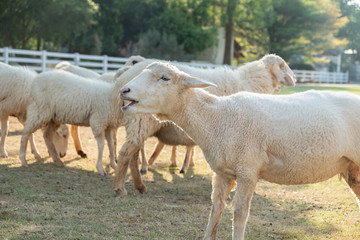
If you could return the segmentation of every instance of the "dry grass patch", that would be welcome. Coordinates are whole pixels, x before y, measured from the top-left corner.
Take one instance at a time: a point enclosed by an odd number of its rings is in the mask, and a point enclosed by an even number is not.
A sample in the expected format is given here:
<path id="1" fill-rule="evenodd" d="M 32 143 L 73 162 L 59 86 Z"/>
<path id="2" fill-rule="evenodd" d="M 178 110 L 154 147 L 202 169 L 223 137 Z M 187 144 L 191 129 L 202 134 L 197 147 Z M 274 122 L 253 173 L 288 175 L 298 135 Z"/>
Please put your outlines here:
<path id="1" fill-rule="evenodd" d="M 22 128 L 15 119 L 11 119 L 10 132 L 7 143 L 9 158 L 0 160 L 0 239 L 180 239 L 202 239 L 206 226 L 211 206 L 210 198 L 212 172 L 197 147 L 196 166 L 190 169 L 186 175 L 179 174 L 179 169 L 169 169 L 171 149 L 167 147 L 143 179 L 149 190 L 142 195 L 135 190 L 130 176 L 127 182 L 128 198 L 118 198 L 112 191 L 113 170 L 109 168 L 108 150 L 104 151 L 104 163 L 110 174 L 104 178 L 96 173 L 97 146 L 89 128 L 81 128 L 81 138 L 89 159 L 78 159 L 71 142 L 67 156 L 63 159 L 67 167 L 62 168 L 55 166 L 49 157 L 41 136 L 41 132 L 37 132 L 35 137 L 40 154 L 45 158 L 41 161 L 36 161 L 28 150 L 29 168 L 21 168 L 18 157 L 20 137 L 19 132 Z M 336 239 L 347 240 L 360 239 L 360 216 L 358 207 L 346 184 L 335 177 L 320 184 L 293 186 L 282 186 L 260 181 L 253 198 L 251 212 L 246 231 L 246 239 Z M 231 207 L 227 207 L 224 213 L 219 228 L 218 239 L 231 239 Z M 155 139 L 148 139 L 146 146 L 146 153 L 149 158 L 155 143 Z M 178 164 L 180 167 L 186 149 L 180 148 L 178 152 Z M 119 147 L 123 142 L 125 134 L 123 128 L 118 133 Z"/>

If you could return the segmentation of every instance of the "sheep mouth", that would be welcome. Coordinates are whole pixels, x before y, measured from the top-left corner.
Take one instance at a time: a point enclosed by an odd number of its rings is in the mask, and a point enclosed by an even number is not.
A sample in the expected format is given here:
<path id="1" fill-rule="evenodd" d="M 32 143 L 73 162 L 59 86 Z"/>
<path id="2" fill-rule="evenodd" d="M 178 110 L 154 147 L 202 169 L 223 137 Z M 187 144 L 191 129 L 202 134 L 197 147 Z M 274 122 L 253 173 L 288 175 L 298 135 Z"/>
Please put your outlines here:
<path id="1" fill-rule="evenodd" d="M 131 99 L 122 99 L 126 101 L 124 101 L 124 106 L 121 107 L 122 110 L 126 110 L 130 107 L 135 105 L 139 103 L 138 101 Z"/>

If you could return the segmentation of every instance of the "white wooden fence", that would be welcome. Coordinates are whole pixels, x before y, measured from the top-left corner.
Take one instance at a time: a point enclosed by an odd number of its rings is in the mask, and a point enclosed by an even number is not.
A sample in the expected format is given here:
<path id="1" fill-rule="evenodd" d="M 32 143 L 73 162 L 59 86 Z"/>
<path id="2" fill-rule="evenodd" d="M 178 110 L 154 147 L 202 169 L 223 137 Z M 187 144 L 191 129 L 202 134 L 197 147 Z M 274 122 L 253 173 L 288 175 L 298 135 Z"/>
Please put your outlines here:
<path id="1" fill-rule="evenodd" d="M 100 56 L 80 54 L 78 53 L 63 53 L 43 51 L 38 51 L 4 48 L 0 48 L 0 61 L 10 64 L 16 63 L 21 65 L 25 65 L 34 70 L 39 71 L 44 71 L 53 69 L 55 65 L 61 61 L 67 61 L 73 64 L 93 70 L 99 73 L 102 73 L 110 71 L 115 71 L 123 65 L 129 58 L 113 57 L 105 55 Z M 293 70 L 297 78 L 298 83 L 308 82 L 315 83 L 349 83 L 349 73 L 329 72 L 325 72 L 302 70 Z M 188 63 L 183 63 L 196 67 L 207 68 L 215 67 L 218 65 L 210 64 Z"/>
<path id="2" fill-rule="evenodd" d="M 297 82 L 300 83 L 348 83 L 349 81 L 349 76 L 348 72 L 344 73 L 340 72 L 324 72 L 320 71 L 300 70 L 293 70 L 297 78 Z"/>
<path id="3" fill-rule="evenodd" d="M 91 69 L 97 72 L 101 73 L 109 71 L 114 71 L 121 67 L 128 59 L 126 58 L 115 57 L 111 57 L 106 55 L 98 56 L 81 54 L 77 53 L 63 53 L 43 51 L 38 51 L 24 50 L 5 48 L 0 48 L 0 61 L 2 61 L 9 64 L 13 63 L 17 63 L 21 65 L 26 65 L 30 68 L 37 71 L 45 71 L 51 69 L 53 69 L 55 65 L 61 61 L 67 61 L 72 64 Z"/>
<path id="4" fill-rule="evenodd" d="M 102 73 L 110 71 L 115 71 L 125 64 L 128 59 L 129 58 L 113 57 L 105 55 L 100 56 L 96 55 L 90 55 L 75 53 L 63 53 L 43 51 L 37 51 L 27 50 L 13 49 L 5 47 L 6 48 L 0 48 L 0 61 L 4 62 L 8 64 L 14 64 L 25 65 L 31 69 L 38 71 L 46 71 L 54 68 L 55 65 L 61 61 L 67 61 L 72 64 L 93 70 L 99 73 Z M 213 64 L 187 63 L 183 63 L 191 66 L 205 68 L 218 66 Z"/>

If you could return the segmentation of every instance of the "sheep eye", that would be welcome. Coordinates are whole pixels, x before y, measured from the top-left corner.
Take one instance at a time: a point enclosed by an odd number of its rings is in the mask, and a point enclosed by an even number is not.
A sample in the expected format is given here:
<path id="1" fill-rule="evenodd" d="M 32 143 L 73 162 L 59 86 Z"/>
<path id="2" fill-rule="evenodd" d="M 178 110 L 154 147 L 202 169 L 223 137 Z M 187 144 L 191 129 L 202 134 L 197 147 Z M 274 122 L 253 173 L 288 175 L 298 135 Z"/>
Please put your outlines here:
<path id="1" fill-rule="evenodd" d="M 164 81 L 169 81 L 171 79 L 165 76 L 162 76 L 160 79 Z"/>
<path id="2" fill-rule="evenodd" d="M 132 64 L 134 65 L 139 62 L 135 60 L 131 62 L 133 63 Z"/>

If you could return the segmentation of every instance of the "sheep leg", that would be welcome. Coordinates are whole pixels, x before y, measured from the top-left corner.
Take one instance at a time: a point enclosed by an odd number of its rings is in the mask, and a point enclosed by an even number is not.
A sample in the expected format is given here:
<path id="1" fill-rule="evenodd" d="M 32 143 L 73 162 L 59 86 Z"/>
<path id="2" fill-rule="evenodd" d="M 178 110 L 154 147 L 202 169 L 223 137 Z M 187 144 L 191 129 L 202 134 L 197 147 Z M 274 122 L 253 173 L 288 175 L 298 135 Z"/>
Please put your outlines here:
<path id="1" fill-rule="evenodd" d="M 135 188 L 141 193 L 145 192 L 146 191 L 146 187 L 143 183 L 138 166 L 139 162 L 139 147 L 135 152 L 130 161 L 130 168 L 132 176 L 134 183 Z"/>
<path id="2" fill-rule="evenodd" d="M 108 129 L 105 131 L 105 135 L 107 140 L 109 150 L 110 158 L 110 164 L 113 169 L 116 169 L 115 154 L 115 150 L 113 136 L 114 129 Z"/>
<path id="3" fill-rule="evenodd" d="M 78 126 L 72 125 L 71 128 L 71 134 L 77 154 L 81 156 L 81 158 L 87 158 L 87 154 L 81 149 L 83 149 L 82 146 L 81 141 L 79 137 L 79 133 Z"/>
<path id="4" fill-rule="evenodd" d="M 159 155 L 161 151 L 165 145 L 165 144 L 160 141 L 158 141 L 155 148 L 153 153 L 150 158 L 148 164 L 150 165 L 154 164 L 153 163 Z"/>
<path id="5" fill-rule="evenodd" d="M 19 157 L 21 161 L 21 165 L 24 167 L 27 167 L 26 154 L 27 143 L 30 135 L 32 133 L 28 133 L 23 131 L 21 139 L 20 148 Z"/>
<path id="6" fill-rule="evenodd" d="M 31 153 L 33 153 L 34 157 L 37 159 L 41 159 L 41 157 L 36 147 L 35 143 L 34 134 L 30 134 L 29 139 L 31 149 Z"/>
<path id="7" fill-rule="evenodd" d="M 360 209 L 360 167 L 354 163 L 352 161 L 348 167 L 346 174 L 341 174 L 351 189 L 355 196 L 357 200 L 359 207 Z"/>
<path id="8" fill-rule="evenodd" d="M 115 165 L 116 167 L 116 160 L 117 144 L 117 128 L 115 128 L 111 130 L 111 135 L 113 140 L 114 146 L 114 157 Z M 115 169 L 117 167 L 113 168 Z"/>
<path id="9" fill-rule="evenodd" d="M 144 145 L 143 145 L 140 150 L 141 154 L 142 162 L 142 164 L 140 172 L 142 174 L 146 174 L 147 172 L 148 165 L 145 154 Z"/>
<path id="10" fill-rule="evenodd" d="M 41 157 L 36 147 L 34 138 L 34 134 L 32 132 L 29 136 L 29 140 L 31 149 L 31 153 L 33 154 L 36 159 L 41 159 Z M 19 119 L 19 121 L 24 127 L 25 125 L 25 120 L 23 119 Z"/>
<path id="11" fill-rule="evenodd" d="M 193 146 L 187 146 L 186 148 L 186 152 L 185 157 L 182 168 L 179 172 L 185 174 L 187 169 L 188 169 L 190 160 L 192 154 Z"/>
<path id="12" fill-rule="evenodd" d="M 35 108 L 30 104 L 28 108 L 28 114 L 29 112 L 32 114 L 28 115 L 28 119 L 22 131 L 22 135 L 21 139 L 19 157 L 22 163 L 22 166 L 27 166 L 26 155 L 26 151 L 27 143 L 31 134 L 41 127 L 45 121 L 41 119 L 37 118 L 38 114 L 36 114 L 36 108 Z"/>
<path id="13" fill-rule="evenodd" d="M 2 118 L 1 121 L 1 135 L 0 152 L 0 156 L 3 158 L 7 158 L 8 156 L 7 152 L 6 152 L 5 148 L 6 136 L 7 138 L 9 123 L 7 115 L 6 117 Z"/>
<path id="14" fill-rule="evenodd" d="M 65 166 L 63 162 L 61 161 L 56 149 L 52 140 L 53 139 L 53 135 L 57 127 L 53 122 L 49 122 L 47 126 L 44 128 L 43 137 L 45 141 L 45 143 L 48 149 L 49 153 L 55 164 L 62 167 Z"/>
<path id="15" fill-rule="evenodd" d="M 190 163 L 189 166 L 195 166 L 194 158 L 196 150 L 195 151 L 196 147 L 194 146 L 192 146 L 191 151 L 190 159 Z"/>
<path id="16" fill-rule="evenodd" d="M 250 206 L 252 197 L 255 190 L 257 180 L 256 177 L 247 179 L 243 179 L 238 177 L 236 183 L 237 181 L 236 191 L 233 202 L 234 211 L 233 224 L 233 239 L 245 240 L 245 229 L 249 214 L 250 210 Z"/>
<path id="17" fill-rule="evenodd" d="M 138 152 L 140 147 L 139 147 L 134 143 L 131 141 L 127 140 L 123 145 L 119 152 L 118 158 L 118 162 L 113 183 L 113 190 L 120 196 L 126 196 L 127 192 L 125 188 L 125 180 L 130 160 L 132 160 L 133 156 Z M 137 171 L 139 171 L 137 165 L 136 167 Z M 136 161 L 136 165 L 137 163 L 137 158 Z"/>
<path id="18" fill-rule="evenodd" d="M 214 174 L 212 180 L 213 189 L 211 198 L 213 203 L 213 205 L 210 213 L 209 220 L 205 233 L 204 240 L 211 240 L 216 239 L 216 237 L 219 221 L 220 223 L 221 216 L 225 207 L 226 203 L 226 199 L 227 199 L 231 191 L 236 184 L 235 180 L 230 180 L 222 177 L 215 173 Z"/>
<path id="19" fill-rule="evenodd" d="M 98 171 L 98 173 L 104 176 L 106 175 L 106 172 L 103 167 L 102 160 L 103 152 L 104 148 L 105 134 L 106 133 L 102 132 L 101 133 L 96 135 L 95 137 L 97 142 L 98 148 L 98 159 L 96 167 Z"/>
<path id="20" fill-rule="evenodd" d="M 171 159 L 169 160 L 171 160 L 171 164 L 170 167 L 175 167 L 177 166 L 176 159 L 176 146 L 173 146 L 172 149 Z"/>

